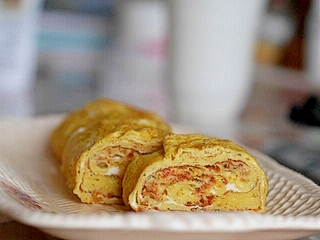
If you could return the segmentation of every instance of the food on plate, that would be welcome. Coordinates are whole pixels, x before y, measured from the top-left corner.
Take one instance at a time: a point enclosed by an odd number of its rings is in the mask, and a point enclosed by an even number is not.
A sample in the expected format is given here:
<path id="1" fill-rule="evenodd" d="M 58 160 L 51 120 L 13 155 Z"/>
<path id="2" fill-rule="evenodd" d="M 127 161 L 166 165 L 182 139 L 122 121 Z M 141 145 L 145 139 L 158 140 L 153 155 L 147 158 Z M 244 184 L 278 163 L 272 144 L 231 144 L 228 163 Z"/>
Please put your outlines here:
<path id="1" fill-rule="evenodd" d="M 170 126 L 159 117 L 153 113 L 145 112 L 123 104 L 106 100 L 100 100 L 85 106 L 84 109 L 73 112 L 66 116 L 65 120 L 57 128 L 53 134 L 53 142 L 58 142 L 61 138 L 64 142 L 56 155 L 61 154 L 61 171 L 65 177 L 68 185 L 83 203 L 123 204 L 122 197 L 122 179 L 128 163 L 135 157 L 162 149 L 162 145 L 163 139 L 171 130 Z"/>
<path id="2" fill-rule="evenodd" d="M 165 138 L 163 144 L 163 150 L 144 155 L 138 158 L 133 159 L 128 166 L 123 179 L 123 200 L 126 205 L 131 207 L 134 211 L 157 210 L 161 210 L 194 211 L 198 210 L 211 211 L 219 210 L 226 211 L 242 211 L 265 212 L 266 208 L 266 199 L 268 184 L 266 175 L 257 162 L 245 149 L 229 140 L 225 140 L 207 137 L 199 134 L 168 134 Z"/>
<path id="3" fill-rule="evenodd" d="M 127 104 L 109 99 L 105 98 L 101 98 L 92 101 L 88 103 L 82 108 L 75 110 L 70 113 L 65 117 L 60 125 L 52 132 L 50 140 L 51 147 L 56 158 L 60 160 L 62 156 L 63 151 L 70 136 L 75 132 L 94 124 L 99 122 L 103 119 L 115 119 L 138 118 L 144 118 L 151 119 L 159 124 L 163 124 L 163 120 L 156 114 L 152 112 L 146 111 L 141 110 Z"/>

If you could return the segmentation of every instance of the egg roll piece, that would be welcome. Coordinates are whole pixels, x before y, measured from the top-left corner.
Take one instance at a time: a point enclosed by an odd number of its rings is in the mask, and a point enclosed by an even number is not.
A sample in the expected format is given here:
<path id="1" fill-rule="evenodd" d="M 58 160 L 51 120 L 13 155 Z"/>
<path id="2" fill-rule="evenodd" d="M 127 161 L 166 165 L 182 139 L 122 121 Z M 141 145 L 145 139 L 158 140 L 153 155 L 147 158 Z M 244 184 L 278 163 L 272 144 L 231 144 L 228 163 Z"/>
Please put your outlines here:
<path id="1" fill-rule="evenodd" d="M 105 119 L 96 124 L 80 128 L 72 134 L 67 143 L 62 155 L 61 171 L 66 178 L 67 184 L 80 199 L 83 203 L 119 204 L 123 204 L 122 197 L 122 179 L 125 171 L 128 164 L 134 157 L 153 152 L 162 148 L 163 137 L 171 130 L 169 125 L 145 118 L 123 119 Z"/>
<path id="2" fill-rule="evenodd" d="M 224 140 L 211 138 L 196 134 L 185 135 L 175 134 L 170 134 L 164 138 L 164 151 L 160 151 L 142 156 L 133 160 L 129 165 L 123 179 L 123 197 L 124 203 L 135 211 L 156 210 L 161 210 L 194 211 L 198 210 L 211 211 L 242 211 L 265 212 L 268 183 L 266 175 L 260 167 L 254 157 L 249 154 L 245 149 L 228 140 Z"/>
<path id="3" fill-rule="evenodd" d="M 69 137 L 78 129 L 85 126 L 94 124 L 104 119 L 116 119 L 137 118 L 143 118 L 152 119 L 160 123 L 163 121 L 159 116 L 154 113 L 148 111 L 144 111 L 129 105 L 109 99 L 105 98 L 100 98 L 88 103 L 83 107 L 79 109 L 75 110 L 68 114 L 66 116 L 62 121 L 58 127 L 53 131 L 51 135 L 50 142 L 51 148 L 55 156 L 59 160 L 61 160 L 63 150 L 65 147 Z"/>

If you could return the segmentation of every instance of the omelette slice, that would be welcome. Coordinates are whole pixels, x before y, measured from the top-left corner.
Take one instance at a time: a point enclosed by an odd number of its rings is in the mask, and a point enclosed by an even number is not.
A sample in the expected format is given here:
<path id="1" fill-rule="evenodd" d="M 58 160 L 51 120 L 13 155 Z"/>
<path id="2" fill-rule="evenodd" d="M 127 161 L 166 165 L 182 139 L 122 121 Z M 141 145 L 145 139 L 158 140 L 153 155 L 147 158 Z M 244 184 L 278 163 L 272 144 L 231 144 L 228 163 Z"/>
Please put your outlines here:
<path id="1" fill-rule="evenodd" d="M 161 124 L 163 121 L 159 116 L 152 112 L 146 111 L 141 110 L 129 105 L 120 102 L 105 98 L 101 98 L 95 100 L 88 103 L 83 107 L 79 109 L 73 111 L 66 116 L 58 127 L 53 131 L 51 135 L 50 142 L 51 148 L 56 158 L 60 161 L 62 156 L 63 151 L 66 145 L 69 138 L 74 132 L 83 127 L 88 127 L 88 125 L 93 125 L 97 123 L 103 119 L 108 119 L 110 120 L 115 119 L 138 118 L 144 118 L 151 119 Z"/>
<path id="2" fill-rule="evenodd" d="M 224 140 L 206 137 L 198 134 L 170 134 L 165 137 L 163 145 L 165 150 L 145 155 L 134 159 L 128 166 L 123 179 L 123 200 L 126 205 L 131 207 L 134 211 L 157 210 L 161 210 L 194 211 L 198 210 L 211 211 L 242 211 L 265 212 L 266 208 L 266 199 L 268 184 L 266 175 L 260 167 L 254 157 L 249 154 L 245 149 L 228 140 Z"/>
<path id="3" fill-rule="evenodd" d="M 159 122 L 148 118 L 128 118 L 126 119 L 116 118 L 114 119 L 104 119 L 93 125 L 83 126 L 75 131 L 69 138 L 62 154 L 61 170 L 67 180 L 67 184 L 80 199 L 83 203 L 119 204 L 123 204 L 122 197 L 122 179 L 127 166 L 131 160 L 135 157 L 162 149 L 162 143 L 165 136 L 171 130 L 169 125 L 163 122 Z"/>

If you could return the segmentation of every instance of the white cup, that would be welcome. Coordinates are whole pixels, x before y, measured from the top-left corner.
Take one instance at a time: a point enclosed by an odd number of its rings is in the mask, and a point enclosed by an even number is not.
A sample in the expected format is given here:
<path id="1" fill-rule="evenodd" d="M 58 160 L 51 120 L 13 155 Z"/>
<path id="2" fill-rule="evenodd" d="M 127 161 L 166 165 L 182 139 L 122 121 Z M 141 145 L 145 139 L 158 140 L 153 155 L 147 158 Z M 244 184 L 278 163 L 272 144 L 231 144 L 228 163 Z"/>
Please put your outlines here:
<path id="1" fill-rule="evenodd" d="M 34 112 L 32 91 L 36 81 L 37 53 L 37 42 L 38 20 L 42 5 L 42 0 L 23 0 L 19 1 L 0 1 L 0 60 L 0 115 L 30 115 Z"/>
<path id="2" fill-rule="evenodd" d="M 169 75 L 172 103 L 171 113 L 172 121 L 186 124 L 201 125 L 211 125 L 217 123 L 230 123 L 235 121 L 245 102 L 252 82 L 253 58 L 253 53 L 256 37 L 258 24 L 266 5 L 264 0 L 170 0 L 170 21 Z"/>

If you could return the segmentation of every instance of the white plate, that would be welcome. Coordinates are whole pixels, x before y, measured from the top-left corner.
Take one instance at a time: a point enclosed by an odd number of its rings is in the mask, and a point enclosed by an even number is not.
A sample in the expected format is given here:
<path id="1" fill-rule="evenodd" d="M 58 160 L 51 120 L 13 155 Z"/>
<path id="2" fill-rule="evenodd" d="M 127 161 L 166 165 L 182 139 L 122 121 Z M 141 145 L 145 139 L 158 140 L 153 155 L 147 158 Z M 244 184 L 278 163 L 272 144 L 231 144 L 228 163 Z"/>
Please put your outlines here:
<path id="1" fill-rule="evenodd" d="M 25 224 L 39 228 L 43 231 L 58 237 L 68 239 L 165 239 L 268 239 L 293 239 L 309 235 L 320 231 L 320 188 L 304 177 L 288 169 L 281 166 L 268 157 L 254 150 L 249 150 L 257 159 L 268 175 L 270 187 L 268 195 L 266 214 L 258 214 L 242 212 L 234 212 L 230 213 L 222 212 L 203 212 L 199 213 L 173 212 L 162 213 L 158 212 L 137 213 L 129 211 L 123 207 L 81 204 L 66 186 L 64 180 L 59 172 L 57 163 L 52 157 L 47 144 L 49 134 L 61 119 L 61 116 L 48 116 L 28 119 L 0 119 L 0 211 L 12 218 Z"/>

